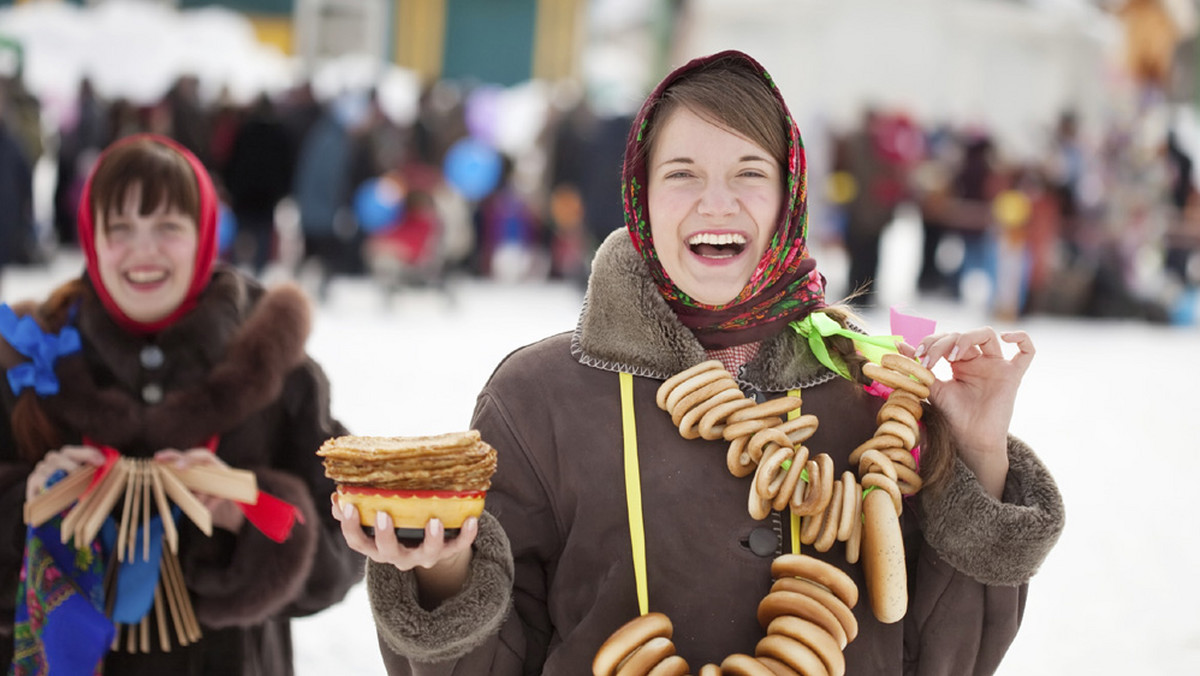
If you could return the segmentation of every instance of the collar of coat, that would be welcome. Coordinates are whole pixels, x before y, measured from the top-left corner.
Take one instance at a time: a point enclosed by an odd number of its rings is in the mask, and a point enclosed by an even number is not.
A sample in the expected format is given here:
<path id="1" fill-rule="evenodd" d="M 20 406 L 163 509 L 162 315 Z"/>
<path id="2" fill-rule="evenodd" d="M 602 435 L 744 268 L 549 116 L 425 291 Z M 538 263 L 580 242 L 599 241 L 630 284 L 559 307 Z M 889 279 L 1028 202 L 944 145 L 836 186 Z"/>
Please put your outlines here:
<path id="1" fill-rule="evenodd" d="M 710 357 L 689 329 L 682 324 L 662 297 L 624 228 L 611 232 L 595 253 L 583 308 L 572 341 L 573 354 L 585 365 L 612 371 L 628 371 L 635 375 L 664 379 Z M 763 341 L 757 356 L 743 368 L 738 380 L 766 391 L 780 391 L 812 386 L 839 376 L 820 364 L 791 328 L 786 328 L 778 334 Z"/>
<path id="2" fill-rule="evenodd" d="M 219 268 L 194 310 L 154 338 L 153 344 L 161 348 L 168 362 L 162 367 L 166 395 L 160 403 L 148 405 L 140 397 L 144 370 L 139 361 L 140 350 L 149 343 L 125 332 L 112 321 L 89 286 L 78 306 L 77 325 L 85 341 L 84 352 L 60 360 L 55 369 L 62 387 L 59 394 L 45 398 L 45 409 L 60 426 L 116 448 L 186 448 L 196 446 L 231 429 L 281 396 L 286 376 L 307 358 L 304 347 L 311 327 L 311 310 L 301 289 L 287 284 L 268 291 L 234 270 Z M 17 314 L 35 312 L 33 306 L 15 306 Z"/>

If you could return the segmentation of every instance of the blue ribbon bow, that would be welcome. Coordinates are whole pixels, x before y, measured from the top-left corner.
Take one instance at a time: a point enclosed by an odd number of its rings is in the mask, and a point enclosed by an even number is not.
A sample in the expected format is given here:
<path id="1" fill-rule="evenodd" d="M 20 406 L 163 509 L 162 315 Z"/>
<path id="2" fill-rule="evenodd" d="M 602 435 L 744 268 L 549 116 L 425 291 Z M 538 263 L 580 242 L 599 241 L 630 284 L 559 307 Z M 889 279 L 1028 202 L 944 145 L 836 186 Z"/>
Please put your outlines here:
<path id="1" fill-rule="evenodd" d="M 32 360 L 10 368 L 7 373 L 9 383 L 14 395 L 18 395 L 27 387 L 32 387 L 39 396 L 47 396 L 57 394 L 59 390 L 59 383 L 53 367 L 59 357 L 78 352 L 81 348 L 81 340 L 77 329 L 71 326 L 64 327 L 58 334 L 45 333 L 31 316 L 18 317 L 8 304 L 0 304 L 0 335 L 18 352 Z"/>

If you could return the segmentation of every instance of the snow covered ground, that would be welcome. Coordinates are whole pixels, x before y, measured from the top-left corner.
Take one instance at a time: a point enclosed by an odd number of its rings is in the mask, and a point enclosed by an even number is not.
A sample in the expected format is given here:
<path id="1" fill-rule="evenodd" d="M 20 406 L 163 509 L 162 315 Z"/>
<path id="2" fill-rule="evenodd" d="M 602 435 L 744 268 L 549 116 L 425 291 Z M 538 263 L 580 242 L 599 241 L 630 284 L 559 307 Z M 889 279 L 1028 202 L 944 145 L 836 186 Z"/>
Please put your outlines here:
<path id="1" fill-rule="evenodd" d="M 1067 529 L 1032 584 L 1023 626 L 1000 672 L 1006 676 L 1055 676 L 1078 674 L 1200 674 L 1200 534 L 1190 490 L 1200 449 L 1200 411 L 1194 398 L 1200 369 L 1193 354 L 1200 346 L 1200 330 L 1125 323 L 1034 317 L 1013 324 L 1031 333 L 1039 352 L 1023 384 L 1012 430 L 1037 449 L 1060 483 L 1067 505 Z M 500 358 L 513 348 L 574 325 L 581 293 L 562 285 L 506 286 L 469 281 L 454 284 L 451 298 L 421 291 L 399 296 L 389 309 L 369 281 L 345 279 L 335 281 L 330 302 L 318 309 L 309 351 L 323 364 L 332 382 L 334 411 L 354 432 L 368 434 L 418 434 L 460 429 L 468 424 L 476 393 Z M 296 666 L 299 676 L 383 673 L 365 595 L 360 585 L 338 606 L 295 623 Z M 0 285 L 0 301 L 36 296 L 80 270 L 79 259 L 61 255 L 48 270 L 7 269 Z M 988 323 L 981 311 L 900 296 L 904 310 L 938 320 L 941 329 L 963 329 Z M 884 313 L 868 314 L 873 331 L 887 331 Z M 892 264 L 888 275 L 906 275 Z"/>

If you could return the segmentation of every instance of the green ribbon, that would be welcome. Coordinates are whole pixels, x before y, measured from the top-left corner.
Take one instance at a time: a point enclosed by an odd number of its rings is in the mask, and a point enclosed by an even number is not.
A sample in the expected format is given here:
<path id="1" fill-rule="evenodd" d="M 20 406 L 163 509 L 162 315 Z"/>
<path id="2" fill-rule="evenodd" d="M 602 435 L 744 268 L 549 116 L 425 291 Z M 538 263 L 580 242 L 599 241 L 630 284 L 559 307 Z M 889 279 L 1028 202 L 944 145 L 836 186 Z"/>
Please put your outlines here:
<path id="1" fill-rule="evenodd" d="M 850 379 L 850 373 L 842 358 L 828 350 L 824 339 L 834 336 L 842 336 L 853 341 L 857 350 L 869 361 L 878 363 L 884 354 L 891 352 L 898 352 L 897 343 L 902 337 L 893 335 L 868 336 L 853 331 L 842 326 L 823 312 L 816 311 L 799 320 L 790 323 L 791 328 L 807 339 L 811 351 L 818 361 L 844 378 Z"/>

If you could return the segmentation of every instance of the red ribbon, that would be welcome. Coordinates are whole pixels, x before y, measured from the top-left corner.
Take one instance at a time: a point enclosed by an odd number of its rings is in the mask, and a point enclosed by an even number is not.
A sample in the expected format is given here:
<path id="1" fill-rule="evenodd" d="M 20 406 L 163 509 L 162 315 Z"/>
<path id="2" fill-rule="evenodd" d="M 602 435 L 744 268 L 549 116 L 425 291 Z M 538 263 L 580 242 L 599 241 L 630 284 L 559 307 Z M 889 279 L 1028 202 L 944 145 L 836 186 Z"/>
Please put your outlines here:
<path id="1" fill-rule="evenodd" d="M 289 537 L 295 522 L 304 523 L 303 515 L 299 508 L 281 499 L 259 490 L 256 504 L 235 502 L 246 518 L 266 536 L 277 543 L 281 543 Z"/>

